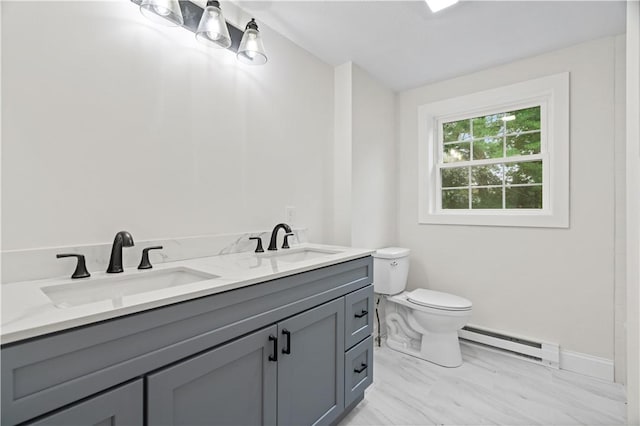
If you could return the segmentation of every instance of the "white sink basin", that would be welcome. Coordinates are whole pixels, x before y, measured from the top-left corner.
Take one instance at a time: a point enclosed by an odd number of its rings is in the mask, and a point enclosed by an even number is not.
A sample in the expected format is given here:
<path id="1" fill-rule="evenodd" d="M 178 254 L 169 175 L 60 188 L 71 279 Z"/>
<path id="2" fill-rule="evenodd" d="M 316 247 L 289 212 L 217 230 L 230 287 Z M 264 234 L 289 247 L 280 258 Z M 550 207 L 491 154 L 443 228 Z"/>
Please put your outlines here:
<path id="1" fill-rule="evenodd" d="M 54 304 L 57 308 L 67 308 L 111 299 L 115 307 L 122 306 L 122 297 L 194 283 L 200 281 L 218 278 L 218 276 L 183 267 L 165 269 L 136 272 L 130 275 L 118 275 L 86 280 L 80 280 L 65 284 L 44 287 L 40 288 Z"/>
<path id="2" fill-rule="evenodd" d="M 340 250 L 323 249 L 309 248 L 294 248 L 292 249 L 280 249 L 276 252 L 266 254 L 263 256 L 275 259 L 279 261 L 292 263 L 305 261 L 343 252 Z"/>

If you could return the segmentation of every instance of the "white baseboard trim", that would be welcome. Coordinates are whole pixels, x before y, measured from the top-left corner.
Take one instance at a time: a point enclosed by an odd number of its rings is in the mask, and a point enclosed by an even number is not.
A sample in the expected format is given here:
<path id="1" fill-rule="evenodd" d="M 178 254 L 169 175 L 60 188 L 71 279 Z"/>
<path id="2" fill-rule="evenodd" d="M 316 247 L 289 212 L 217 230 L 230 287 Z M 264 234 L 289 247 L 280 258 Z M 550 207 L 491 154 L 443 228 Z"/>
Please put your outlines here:
<path id="1" fill-rule="evenodd" d="M 613 360 L 597 357 L 582 353 L 560 349 L 560 369 L 570 371 L 610 382 L 614 382 L 614 364 Z"/>

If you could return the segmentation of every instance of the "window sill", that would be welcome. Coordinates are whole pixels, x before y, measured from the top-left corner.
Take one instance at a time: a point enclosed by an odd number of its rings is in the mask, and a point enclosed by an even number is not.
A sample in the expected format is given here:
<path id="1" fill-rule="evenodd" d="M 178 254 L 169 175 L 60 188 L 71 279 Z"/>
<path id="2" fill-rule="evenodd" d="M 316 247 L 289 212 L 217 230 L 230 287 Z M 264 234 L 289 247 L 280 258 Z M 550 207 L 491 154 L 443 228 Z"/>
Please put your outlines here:
<path id="1" fill-rule="evenodd" d="M 426 214 L 421 216 L 418 222 L 420 224 L 461 225 L 482 226 L 523 227 L 562 228 L 569 228 L 569 221 L 568 217 L 562 217 L 548 213 L 533 212 L 520 211 L 497 214 L 490 211 L 482 211 L 476 210 L 472 212 L 465 211 L 458 213 L 451 213 L 447 212 Z"/>

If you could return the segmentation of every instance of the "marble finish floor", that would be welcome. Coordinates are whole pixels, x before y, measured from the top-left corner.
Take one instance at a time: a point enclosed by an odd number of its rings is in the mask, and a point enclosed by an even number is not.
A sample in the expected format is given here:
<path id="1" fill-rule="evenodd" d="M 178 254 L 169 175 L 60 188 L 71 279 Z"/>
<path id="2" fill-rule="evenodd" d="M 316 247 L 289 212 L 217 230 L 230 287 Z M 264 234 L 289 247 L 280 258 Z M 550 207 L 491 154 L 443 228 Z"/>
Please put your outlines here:
<path id="1" fill-rule="evenodd" d="M 621 425 L 625 423 L 626 412 L 624 387 L 563 370 L 556 370 L 474 346 L 463 344 L 462 349 L 464 363 L 460 368 L 447 369 L 392 350 L 383 345 L 380 349 L 376 346 L 374 354 L 374 382 L 365 393 L 365 399 L 341 422 L 339 426 L 364 425 L 484 425 L 488 424 L 509 425 Z"/>

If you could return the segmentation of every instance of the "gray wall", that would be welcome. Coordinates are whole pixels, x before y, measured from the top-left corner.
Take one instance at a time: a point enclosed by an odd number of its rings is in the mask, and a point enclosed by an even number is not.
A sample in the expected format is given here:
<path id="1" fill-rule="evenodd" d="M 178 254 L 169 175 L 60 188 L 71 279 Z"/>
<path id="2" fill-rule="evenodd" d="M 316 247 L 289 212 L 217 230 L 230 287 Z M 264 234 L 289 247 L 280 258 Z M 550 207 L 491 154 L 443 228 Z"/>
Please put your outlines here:
<path id="1" fill-rule="evenodd" d="M 334 190 L 332 225 L 334 243 L 369 248 L 380 248 L 394 244 L 395 238 L 396 199 L 395 192 L 395 93 L 373 78 L 355 63 L 348 62 L 335 68 L 334 109 L 334 132 L 332 181 Z"/>
<path id="2" fill-rule="evenodd" d="M 633 1 L 628 1 L 627 6 L 627 136 L 627 211 L 628 238 L 627 243 L 627 356 L 629 361 L 627 379 L 627 395 L 628 401 L 627 418 L 628 424 L 640 424 L 640 305 L 640 199 L 639 195 L 640 191 L 640 122 L 638 118 L 640 114 L 640 3 Z"/>
<path id="3" fill-rule="evenodd" d="M 260 68 L 241 65 L 230 51 L 210 51 L 196 42 L 192 32 L 153 25 L 128 1 L 56 2 L 2 2 L 2 205 L 2 246 L 3 250 L 108 242 L 119 229 L 128 229 L 137 239 L 164 238 L 266 229 L 285 218 L 285 206 L 296 206 L 296 225 L 309 227 L 311 241 L 324 241 L 326 211 L 331 191 L 326 188 L 325 177 L 331 164 L 330 151 L 333 123 L 333 68 L 262 24 L 261 28 L 270 62 Z M 224 7 L 228 17 L 242 14 L 230 3 Z M 237 21 L 244 25 L 247 16 Z"/>

